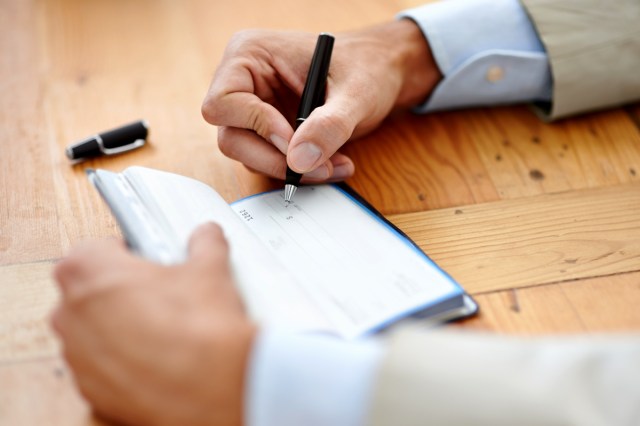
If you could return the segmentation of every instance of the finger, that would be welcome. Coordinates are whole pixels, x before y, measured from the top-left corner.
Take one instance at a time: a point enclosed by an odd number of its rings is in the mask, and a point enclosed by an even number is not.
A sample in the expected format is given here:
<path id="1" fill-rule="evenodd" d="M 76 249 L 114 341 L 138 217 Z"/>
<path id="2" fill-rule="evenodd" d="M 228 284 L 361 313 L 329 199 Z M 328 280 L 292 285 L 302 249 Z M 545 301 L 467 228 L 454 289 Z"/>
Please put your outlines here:
<path id="1" fill-rule="evenodd" d="M 333 98 L 324 105 L 315 109 L 307 119 L 300 125 L 291 139 L 287 156 L 289 166 L 294 170 L 300 173 L 305 173 L 314 169 L 328 160 L 351 136 L 359 120 L 359 114 L 355 109 L 354 100 L 342 96 Z"/>
<path id="2" fill-rule="evenodd" d="M 220 149 L 226 156 L 241 162 L 251 171 L 279 179 L 284 179 L 287 165 L 285 156 L 273 147 L 264 143 L 261 137 L 248 130 L 229 127 L 220 127 L 218 133 L 218 141 Z M 354 165 L 350 158 L 343 154 L 336 153 L 329 161 L 302 177 L 301 183 L 317 183 L 327 181 L 340 181 L 352 176 L 354 172 Z"/>
<path id="3" fill-rule="evenodd" d="M 270 142 L 284 153 L 289 140 L 293 134 L 293 129 L 284 116 L 273 106 L 259 98 L 255 93 L 255 88 L 250 70 L 243 63 L 240 59 L 230 60 L 219 69 L 203 102 L 202 109 L 202 114 L 205 120 L 211 124 L 221 126 L 228 126 L 252 130 L 266 140 Z"/>
<path id="4" fill-rule="evenodd" d="M 84 293 L 92 291 L 92 287 L 99 284 L 93 278 L 99 276 L 105 272 L 111 270 L 114 264 L 121 262 L 123 257 L 133 257 L 127 250 L 123 241 L 114 239 L 95 242 L 87 242 L 78 245 L 71 250 L 68 256 L 56 264 L 53 270 L 53 276 L 58 285 L 64 299 L 74 298 L 80 292 Z"/>
<path id="5" fill-rule="evenodd" d="M 202 265 L 206 265 L 217 270 L 221 268 L 228 269 L 229 259 L 229 247 L 223 231 L 219 225 L 210 222 L 198 226 L 193 232 L 189 241 L 189 261 Z"/>
<path id="6" fill-rule="evenodd" d="M 332 165 L 333 173 L 327 181 L 330 182 L 335 182 L 345 180 L 351 177 L 355 172 L 355 166 L 352 160 L 347 156 L 341 153 L 337 152 L 329 159 Z"/>
<path id="7" fill-rule="evenodd" d="M 319 167 L 302 175 L 301 183 L 310 184 L 314 184 L 326 182 L 335 182 L 344 180 L 353 175 L 355 168 L 351 159 L 346 155 L 336 152 L 332 157 Z"/>
<path id="8" fill-rule="evenodd" d="M 234 127 L 220 127 L 218 130 L 218 145 L 222 153 L 228 157 L 241 162 L 253 170 L 266 175 L 280 179 L 284 179 L 286 168 L 286 159 L 283 153 L 271 145 L 265 143 L 264 139 L 252 131 Z"/>
<path id="9" fill-rule="evenodd" d="M 191 292 L 202 290 L 201 297 L 213 296 L 215 304 L 222 310 L 231 310 L 237 312 L 243 312 L 243 303 L 235 286 L 231 271 L 229 247 L 222 230 L 216 223 L 207 223 L 199 226 L 193 233 L 189 243 L 189 261 L 181 266 L 190 278 L 187 282 L 195 284 L 191 288 Z M 197 284 L 205 284 L 204 286 Z"/>
<path id="10" fill-rule="evenodd" d="M 57 306 L 51 313 L 49 318 L 49 322 L 52 329 L 61 337 L 63 337 L 64 330 L 64 316 L 63 311 L 61 306 Z"/>

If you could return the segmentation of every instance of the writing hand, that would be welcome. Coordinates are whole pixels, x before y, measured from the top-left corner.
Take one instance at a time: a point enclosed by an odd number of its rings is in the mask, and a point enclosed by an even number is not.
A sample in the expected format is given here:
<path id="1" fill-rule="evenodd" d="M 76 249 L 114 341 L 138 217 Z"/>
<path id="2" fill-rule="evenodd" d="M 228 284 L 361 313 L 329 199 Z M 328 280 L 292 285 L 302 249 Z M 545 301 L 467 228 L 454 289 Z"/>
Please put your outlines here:
<path id="1" fill-rule="evenodd" d="M 308 33 L 273 31 L 246 31 L 236 34 L 229 43 L 202 106 L 203 116 L 209 123 L 220 126 L 218 130 L 219 147 L 224 154 L 245 164 L 249 169 L 284 180 L 287 163 L 295 171 L 305 174 L 303 181 L 311 182 L 343 180 L 355 173 L 352 160 L 336 151 L 351 138 L 362 135 L 377 127 L 393 108 L 411 106 L 425 99 L 440 78 L 427 43 L 418 27 L 410 20 L 399 20 L 363 30 L 337 35 L 329 71 L 325 104 L 315 110 L 295 132 L 291 126 L 304 85 L 317 35 Z"/>

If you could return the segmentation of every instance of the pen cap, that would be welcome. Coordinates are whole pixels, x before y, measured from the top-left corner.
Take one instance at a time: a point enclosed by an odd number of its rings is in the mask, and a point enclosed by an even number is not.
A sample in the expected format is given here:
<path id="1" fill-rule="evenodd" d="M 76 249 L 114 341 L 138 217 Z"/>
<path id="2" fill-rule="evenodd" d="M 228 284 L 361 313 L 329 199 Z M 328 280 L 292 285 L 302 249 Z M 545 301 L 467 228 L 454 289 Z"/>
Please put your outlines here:
<path id="1" fill-rule="evenodd" d="M 70 146 L 66 149 L 66 153 L 67 157 L 71 160 L 91 158 L 100 156 L 102 154 L 98 140 L 94 137 L 90 137 L 75 144 Z"/>
<path id="2" fill-rule="evenodd" d="M 66 155 L 71 160 L 86 159 L 100 156 L 117 154 L 135 149 L 144 145 L 148 132 L 148 126 L 145 120 L 133 122 L 119 128 L 93 135 L 66 148 Z"/>
<path id="3" fill-rule="evenodd" d="M 326 83 L 332 51 L 335 39 L 331 34 L 323 33 L 319 35 L 315 50 L 312 59 L 302 95 L 297 117 L 299 119 L 306 119 L 314 109 L 322 105 L 324 102 L 326 94 Z"/>
<path id="4" fill-rule="evenodd" d="M 108 149 L 119 148 L 125 143 L 130 143 L 134 141 L 142 139 L 143 140 L 147 138 L 148 132 L 147 122 L 143 121 L 137 121 L 121 127 L 101 133 L 100 136 L 102 140 L 103 147 Z"/>

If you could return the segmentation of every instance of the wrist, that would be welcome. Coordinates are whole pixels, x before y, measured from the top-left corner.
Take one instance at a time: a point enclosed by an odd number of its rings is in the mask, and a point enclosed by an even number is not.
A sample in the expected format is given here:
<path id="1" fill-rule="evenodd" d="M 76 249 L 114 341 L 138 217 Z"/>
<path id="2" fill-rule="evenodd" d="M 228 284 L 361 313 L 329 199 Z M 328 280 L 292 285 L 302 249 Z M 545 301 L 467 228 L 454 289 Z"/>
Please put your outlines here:
<path id="1" fill-rule="evenodd" d="M 395 107 L 412 107 L 426 100 L 432 91 L 443 77 L 432 54 L 430 46 L 422 31 L 415 22 L 410 19 L 404 18 L 390 23 L 395 41 L 394 46 L 398 54 L 397 59 L 402 75 L 402 84 L 395 103 Z"/>

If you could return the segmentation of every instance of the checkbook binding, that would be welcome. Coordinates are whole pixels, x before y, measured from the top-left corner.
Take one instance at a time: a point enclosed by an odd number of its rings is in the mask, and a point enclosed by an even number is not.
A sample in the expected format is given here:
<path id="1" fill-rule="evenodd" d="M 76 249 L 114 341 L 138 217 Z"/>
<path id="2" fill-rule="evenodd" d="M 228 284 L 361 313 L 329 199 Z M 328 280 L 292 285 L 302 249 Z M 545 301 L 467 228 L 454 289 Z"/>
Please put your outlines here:
<path id="1" fill-rule="evenodd" d="M 352 339 L 380 331 L 409 318 L 435 324 L 476 314 L 478 308 L 472 298 L 410 239 L 346 184 L 301 186 L 293 203 L 285 203 L 282 191 L 260 193 L 229 204 L 212 188 L 201 182 L 187 177 L 143 167 L 131 167 L 120 173 L 98 170 L 87 170 L 87 175 L 113 213 L 127 242 L 133 251 L 152 261 L 167 265 L 186 261 L 189 236 L 197 226 L 206 222 L 215 222 L 221 226 L 229 243 L 231 269 L 249 315 L 261 325 L 302 332 L 328 333 L 346 339 Z"/>

